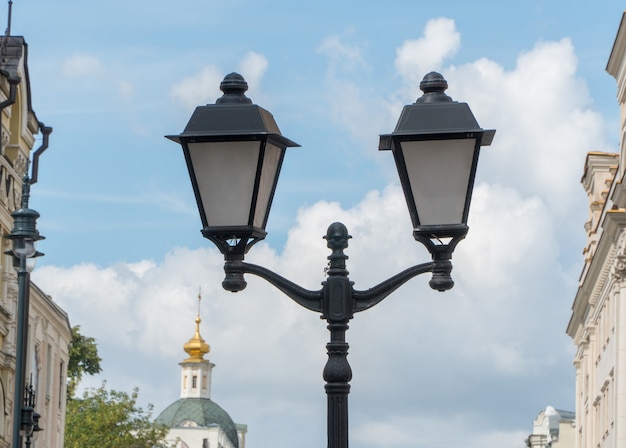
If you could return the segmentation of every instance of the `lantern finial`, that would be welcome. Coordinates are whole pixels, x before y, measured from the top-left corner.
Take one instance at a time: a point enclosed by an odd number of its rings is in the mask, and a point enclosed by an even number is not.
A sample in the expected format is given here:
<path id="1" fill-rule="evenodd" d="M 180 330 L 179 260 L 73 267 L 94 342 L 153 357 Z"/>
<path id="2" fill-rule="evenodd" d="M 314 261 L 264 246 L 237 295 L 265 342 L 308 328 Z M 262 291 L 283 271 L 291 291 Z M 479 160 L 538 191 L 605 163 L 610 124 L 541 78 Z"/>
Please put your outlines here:
<path id="1" fill-rule="evenodd" d="M 220 89 L 224 94 L 222 97 L 216 100 L 216 104 L 252 104 L 251 100 L 245 96 L 245 93 L 248 89 L 248 85 L 243 76 L 235 72 L 229 73 L 231 74 L 226 75 L 220 85 Z"/>
<path id="2" fill-rule="evenodd" d="M 434 71 L 425 75 L 423 79 L 420 83 L 420 89 L 424 92 L 423 96 L 417 99 L 415 103 L 445 102 L 451 102 L 453 99 L 444 93 L 448 87 L 448 83 L 442 75 Z"/>

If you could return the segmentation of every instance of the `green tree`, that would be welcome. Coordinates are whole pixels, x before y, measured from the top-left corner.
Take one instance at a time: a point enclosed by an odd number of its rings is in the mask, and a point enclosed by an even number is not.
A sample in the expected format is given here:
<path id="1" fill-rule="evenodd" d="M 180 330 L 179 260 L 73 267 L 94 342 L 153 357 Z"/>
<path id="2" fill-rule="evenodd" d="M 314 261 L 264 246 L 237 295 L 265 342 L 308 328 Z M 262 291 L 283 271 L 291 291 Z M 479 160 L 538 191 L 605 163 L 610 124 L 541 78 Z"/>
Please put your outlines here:
<path id="1" fill-rule="evenodd" d="M 100 362 L 102 361 L 98 354 L 97 344 L 93 337 L 86 337 L 80 333 L 80 326 L 76 325 L 71 328 L 72 340 L 69 347 L 69 358 L 67 370 L 68 381 L 67 388 L 67 400 L 73 399 L 77 387 L 84 374 L 94 375 L 101 372 Z"/>
<path id="2" fill-rule="evenodd" d="M 153 448 L 161 443 L 168 431 L 167 427 L 152 422 L 152 405 L 146 411 L 137 406 L 138 388 L 134 389 L 131 395 L 124 392 L 106 389 L 106 382 L 98 388 L 86 390 L 81 398 L 74 398 L 68 401 L 66 417 L 64 448 Z"/>

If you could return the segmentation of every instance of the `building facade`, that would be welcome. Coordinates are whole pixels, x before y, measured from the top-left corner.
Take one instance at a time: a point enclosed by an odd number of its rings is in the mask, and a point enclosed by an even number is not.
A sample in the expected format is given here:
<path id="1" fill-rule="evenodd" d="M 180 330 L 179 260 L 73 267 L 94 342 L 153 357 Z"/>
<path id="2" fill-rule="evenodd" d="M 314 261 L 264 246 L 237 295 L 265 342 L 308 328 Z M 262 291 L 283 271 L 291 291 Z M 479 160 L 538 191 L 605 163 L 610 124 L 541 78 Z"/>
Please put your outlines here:
<path id="1" fill-rule="evenodd" d="M 0 279 L 0 448 L 10 447 L 13 428 L 14 403 L 16 351 L 16 320 L 18 297 L 17 275 L 13 265 L 13 256 L 4 253 L 12 248 L 12 242 L 4 237 L 12 232 L 13 224 L 12 212 L 21 206 L 22 180 L 27 170 L 37 136 L 43 129 L 43 123 L 39 122 L 32 108 L 27 56 L 28 48 L 23 38 L 18 36 L 5 36 L 0 39 Z M 67 314 L 48 296 L 35 285 L 31 283 L 28 329 L 26 380 L 32 384 L 35 395 L 35 411 L 41 415 L 39 426 L 44 429 L 36 434 L 32 446 L 39 448 L 63 448 L 65 414 L 65 393 L 71 331 Z"/>
<path id="2" fill-rule="evenodd" d="M 567 334 L 572 338 L 577 348 L 574 363 L 576 371 L 576 448 L 613 448 L 626 447 L 626 180 L 624 176 L 626 167 L 626 61 L 626 13 L 622 19 L 606 70 L 617 80 L 617 99 L 620 106 L 620 153 L 591 152 L 586 157 L 582 181 L 589 200 L 589 218 L 585 225 L 588 241 L 583 251 L 584 263 L 567 330 Z"/>
<path id="3" fill-rule="evenodd" d="M 192 338 L 184 346 L 184 350 L 189 356 L 181 362 L 180 398 L 169 406 L 157 417 L 156 422 L 168 426 L 170 430 L 166 438 L 165 446 L 169 448 L 245 448 L 246 425 L 234 423 L 229 414 L 211 399 L 211 375 L 214 364 L 203 356 L 210 352 L 210 347 L 200 335 L 200 319 L 199 314 L 196 319 L 196 329 Z"/>
<path id="4" fill-rule="evenodd" d="M 525 441 L 528 448 L 574 448 L 575 444 L 575 413 L 568 411 L 558 410 L 551 406 L 547 406 L 545 410 L 541 411 L 533 423 L 533 431 Z"/>

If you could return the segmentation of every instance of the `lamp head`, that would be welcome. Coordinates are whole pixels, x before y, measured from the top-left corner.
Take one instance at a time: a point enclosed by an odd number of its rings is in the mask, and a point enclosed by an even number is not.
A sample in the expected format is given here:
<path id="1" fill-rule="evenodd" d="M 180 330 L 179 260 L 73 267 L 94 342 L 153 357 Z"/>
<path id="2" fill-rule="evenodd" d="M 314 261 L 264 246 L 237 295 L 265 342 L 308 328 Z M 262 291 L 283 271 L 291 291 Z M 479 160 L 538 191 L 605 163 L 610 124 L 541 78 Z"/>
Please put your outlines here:
<path id="1" fill-rule="evenodd" d="M 197 107 L 183 132 L 178 135 L 165 136 L 183 146 L 182 147 L 201 218 L 203 236 L 215 243 L 227 260 L 241 260 L 252 245 L 266 237 L 265 229 L 286 148 L 300 146 L 282 135 L 271 113 L 251 101 L 245 94 L 248 87 L 244 78 L 236 72 L 225 77 L 220 86 L 224 95 L 213 104 Z"/>
<path id="2" fill-rule="evenodd" d="M 37 228 L 37 219 L 41 216 L 38 212 L 28 207 L 28 203 L 30 192 L 29 176 L 25 175 L 23 185 L 21 207 L 12 213 L 13 221 L 13 228 L 10 234 L 4 236 L 13 241 L 13 248 L 5 253 L 12 255 L 14 258 L 14 266 L 20 266 L 20 260 L 44 255 L 37 251 L 35 246 L 37 241 L 44 239 L 40 234 Z"/>
<path id="3" fill-rule="evenodd" d="M 464 238 L 468 230 L 467 222 L 480 148 L 491 144 L 495 131 L 480 128 L 468 105 L 454 101 L 444 93 L 448 86 L 447 82 L 440 73 L 432 72 L 425 76 L 419 87 L 425 93 L 413 104 L 405 106 L 393 133 L 380 136 L 379 150 L 392 150 L 414 229 L 414 238 L 425 245 L 435 259 L 449 259 L 457 243 Z"/>

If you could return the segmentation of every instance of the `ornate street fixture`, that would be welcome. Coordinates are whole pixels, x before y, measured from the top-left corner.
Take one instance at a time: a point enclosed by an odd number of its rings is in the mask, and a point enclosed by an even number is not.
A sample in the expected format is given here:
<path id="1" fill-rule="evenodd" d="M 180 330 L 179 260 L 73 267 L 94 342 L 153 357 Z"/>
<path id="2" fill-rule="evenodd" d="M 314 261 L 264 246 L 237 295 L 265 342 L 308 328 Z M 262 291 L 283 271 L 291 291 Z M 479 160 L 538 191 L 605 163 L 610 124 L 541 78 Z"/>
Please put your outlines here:
<path id="1" fill-rule="evenodd" d="M 39 233 L 36 226 L 37 220 L 40 216 L 38 212 L 29 208 L 30 186 L 30 180 L 27 173 L 23 179 L 21 207 L 12 213 L 14 224 L 12 232 L 4 237 L 13 241 L 13 248 L 5 253 L 13 256 L 13 264 L 17 271 L 18 281 L 18 294 L 16 335 L 16 356 L 13 424 L 12 443 L 13 448 L 21 448 L 21 442 L 20 431 L 24 431 L 29 434 L 35 426 L 34 415 L 34 406 L 23 405 L 24 401 L 24 392 L 27 387 L 25 383 L 28 337 L 29 304 L 30 300 L 30 271 L 27 265 L 27 260 L 43 255 L 37 251 L 35 245 L 37 241 L 44 239 Z"/>
<path id="2" fill-rule="evenodd" d="M 244 262 L 244 257 L 251 246 L 266 236 L 265 228 L 286 147 L 300 146 L 282 136 L 271 114 L 246 97 L 247 84 L 241 75 L 233 73 L 226 76 L 220 87 L 224 94 L 214 105 L 201 106 L 196 109 L 183 133 L 166 137 L 182 145 L 203 226 L 202 234 L 215 243 L 225 258 L 223 287 L 233 293 L 246 288 L 245 274 L 254 274 L 268 281 L 301 306 L 318 313 L 328 322 L 330 341 L 327 345 L 328 360 L 324 370 L 325 387 L 328 399 L 328 448 L 348 448 L 348 397 L 352 372 L 347 359 L 348 347 L 345 334 L 353 314 L 373 307 L 406 282 L 417 275 L 430 272 L 432 277 L 429 283 L 434 290 L 444 291 L 453 287 L 451 256 L 456 246 L 468 233 L 467 221 L 480 147 L 490 145 L 495 131 L 480 128 L 467 104 L 455 102 L 444 93 L 448 83 L 440 74 L 432 72 L 426 75 L 420 86 L 425 94 L 414 104 L 405 106 L 394 132 L 380 136 L 379 150 L 392 150 L 413 225 L 413 236 L 431 252 L 432 261 L 414 266 L 367 290 L 356 290 L 348 277 L 345 250 L 351 237 L 343 223 L 331 223 L 324 237 L 330 250 L 327 278 L 320 290 L 308 290 L 261 266 Z"/>

